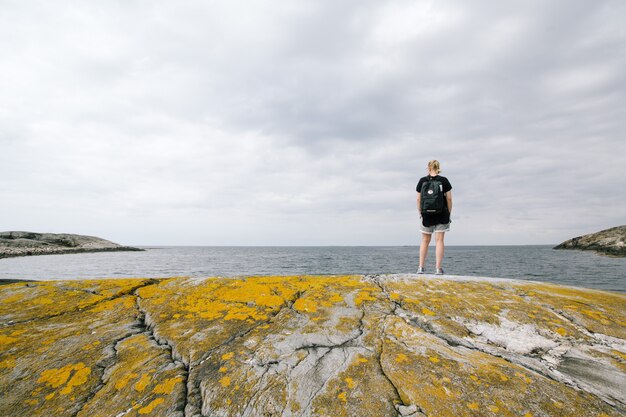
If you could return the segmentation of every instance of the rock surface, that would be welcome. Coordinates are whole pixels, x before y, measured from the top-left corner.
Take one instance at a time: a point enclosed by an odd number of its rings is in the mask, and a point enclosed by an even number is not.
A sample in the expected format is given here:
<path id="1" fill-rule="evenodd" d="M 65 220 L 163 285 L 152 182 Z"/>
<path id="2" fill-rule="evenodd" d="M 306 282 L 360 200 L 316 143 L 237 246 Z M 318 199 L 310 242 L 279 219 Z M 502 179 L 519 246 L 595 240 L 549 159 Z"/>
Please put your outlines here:
<path id="1" fill-rule="evenodd" d="M 141 251 L 142 249 L 120 245 L 107 240 L 96 237 L 70 234 L 35 233 L 31 232 L 11 231 L 6 232 L 0 232 L 0 258 L 36 255 L 59 254 L 91 252 L 112 251 Z"/>
<path id="2" fill-rule="evenodd" d="M 21 282 L 0 286 L 0 415 L 5 416 L 301 416 L 524 416 L 623 416 L 626 411 L 626 300 L 623 294 L 520 281 L 401 275 L 376 276 L 303 276 L 289 277 L 135 279 L 79 281 Z"/>
<path id="3" fill-rule="evenodd" d="M 574 249 L 595 251 L 606 255 L 624 257 L 626 256 L 626 225 L 624 225 L 600 231 L 596 233 L 580 236 L 566 241 L 556 246 L 554 249 Z"/>

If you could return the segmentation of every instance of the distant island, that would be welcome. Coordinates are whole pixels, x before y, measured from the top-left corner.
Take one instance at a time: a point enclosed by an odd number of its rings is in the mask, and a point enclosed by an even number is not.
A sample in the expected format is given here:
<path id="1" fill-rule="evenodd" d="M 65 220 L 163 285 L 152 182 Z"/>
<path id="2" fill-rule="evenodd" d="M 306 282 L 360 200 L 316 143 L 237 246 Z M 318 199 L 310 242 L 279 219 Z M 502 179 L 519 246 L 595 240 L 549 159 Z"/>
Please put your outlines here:
<path id="1" fill-rule="evenodd" d="M 595 251 L 599 253 L 611 256 L 626 257 L 626 248 L 625 244 L 626 238 L 626 225 L 622 225 L 604 230 L 596 233 L 575 237 L 558 245 L 553 249 L 567 249 L 588 250 Z"/>
<path id="2" fill-rule="evenodd" d="M 0 232 L 0 258 L 38 255 L 61 254 L 93 252 L 114 251 L 142 251 L 143 249 L 121 245 L 101 238 L 96 237 L 70 234 L 36 233 L 32 232 L 16 231 L 8 231 L 4 232 Z"/>

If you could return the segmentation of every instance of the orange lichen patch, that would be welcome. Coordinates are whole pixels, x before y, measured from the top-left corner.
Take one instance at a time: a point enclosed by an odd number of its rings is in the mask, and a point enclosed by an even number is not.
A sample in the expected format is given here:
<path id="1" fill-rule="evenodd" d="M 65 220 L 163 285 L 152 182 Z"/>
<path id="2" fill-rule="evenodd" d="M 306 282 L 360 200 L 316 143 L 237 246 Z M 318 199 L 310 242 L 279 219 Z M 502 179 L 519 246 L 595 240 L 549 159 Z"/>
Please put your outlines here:
<path id="1" fill-rule="evenodd" d="M 471 410 L 479 410 L 479 404 L 475 402 L 472 402 L 467 404 L 467 408 L 469 408 Z"/>
<path id="2" fill-rule="evenodd" d="M 223 354 L 221 357 L 222 360 L 227 361 L 233 358 L 234 356 L 234 352 L 228 352 L 230 353 Z"/>
<path id="3" fill-rule="evenodd" d="M 374 297 L 370 294 L 372 294 L 372 290 L 368 290 L 364 289 L 364 290 L 359 291 L 357 295 L 354 300 L 355 304 L 355 305 L 360 306 L 363 302 L 368 301 L 376 301 L 376 297 Z"/>
<path id="4" fill-rule="evenodd" d="M 341 302 L 345 300 L 344 299 L 339 293 L 333 293 L 328 297 L 327 301 L 329 302 L 324 306 L 330 307 L 332 304 L 336 304 Z"/>
<path id="5" fill-rule="evenodd" d="M 435 316 L 437 314 L 431 310 L 425 307 L 422 308 L 422 313 L 425 315 L 431 316 Z"/>
<path id="6" fill-rule="evenodd" d="M 18 341 L 18 339 L 14 337 L 12 337 L 5 335 L 1 335 L 0 333 L 0 346 L 4 346 L 3 347 L 14 343 Z"/>
<path id="7" fill-rule="evenodd" d="M 308 312 L 313 313 L 317 311 L 317 304 L 314 300 L 310 299 L 300 298 L 293 303 L 293 308 L 298 311 L 303 312 Z"/>
<path id="8" fill-rule="evenodd" d="M 120 390 L 124 388 L 130 381 L 130 380 L 134 379 L 138 377 L 138 373 L 130 372 L 132 373 L 128 373 L 120 378 L 120 379 L 116 381 L 114 385 L 117 390 Z"/>
<path id="9" fill-rule="evenodd" d="M 225 376 L 219 380 L 220 384 L 224 387 L 227 387 L 231 385 L 231 378 L 227 376 Z"/>
<path id="10" fill-rule="evenodd" d="M 0 368 L 11 369 L 15 367 L 16 363 L 16 361 L 15 357 L 9 356 L 7 356 L 0 360 Z"/>
<path id="11" fill-rule="evenodd" d="M 181 383 L 183 380 L 183 378 L 179 376 L 177 377 L 167 379 L 163 382 L 159 384 L 153 389 L 153 393 L 158 394 L 170 394 L 174 391 L 175 385 Z"/>
<path id="12" fill-rule="evenodd" d="M 75 373 L 67 383 L 67 384 L 60 392 L 61 394 L 66 395 L 72 392 L 74 387 L 84 384 L 87 380 L 91 372 L 91 368 L 85 367 L 83 363 L 79 363 L 75 368 Z"/>
<path id="13" fill-rule="evenodd" d="M 138 411 L 139 414 L 148 414 L 152 413 L 157 406 L 161 404 L 165 401 L 163 398 L 157 398 L 152 401 L 146 406 L 142 408 L 141 407 Z"/>
<path id="14" fill-rule="evenodd" d="M 395 360 L 397 363 L 401 363 L 408 362 L 408 357 L 403 353 L 401 353 L 396 355 Z"/>
<path id="15" fill-rule="evenodd" d="M 338 399 L 344 402 L 347 402 L 347 394 L 344 392 L 342 392 L 337 395 L 337 397 Z"/>
<path id="16" fill-rule="evenodd" d="M 148 374 L 142 374 L 141 377 L 138 382 L 134 384 L 134 389 L 139 392 L 143 392 L 151 380 L 151 376 Z"/>
<path id="17" fill-rule="evenodd" d="M 350 388 L 351 389 L 355 388 L 356 384 L 353 378 L 348 377 L 344 379 L 349 389 Z"/>
<path id="18" fill-rule="evenodd" d="M 69 364 L 61 368 L 56 368 L 44 370 L 37 381 L 39 383 L 43 383 L 52 388 L 57 388 L 67 383 L 67 385 L 59 393 L 65 395 L 71 393 L 74 387 L 84 384 L 91 372 L 91 368 L 87 367 L 81 362 L 76 364 Z"/>

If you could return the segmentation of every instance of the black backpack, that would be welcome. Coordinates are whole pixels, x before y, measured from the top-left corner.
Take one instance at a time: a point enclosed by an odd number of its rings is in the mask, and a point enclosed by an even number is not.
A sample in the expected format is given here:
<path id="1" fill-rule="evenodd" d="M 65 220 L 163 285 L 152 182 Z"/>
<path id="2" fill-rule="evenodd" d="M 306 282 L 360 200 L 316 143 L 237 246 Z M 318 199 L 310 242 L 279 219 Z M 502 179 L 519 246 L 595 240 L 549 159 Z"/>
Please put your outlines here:
<path id="1" fill-rule="evenodd" d="M 436 177 L 429 177 L 422 186 L 420 194 L 421 196 L 421 207 L 420 207 L 422 214 L 437 214 L 443 212 L 444 204 L 444 200 L 443 183 Z"/>

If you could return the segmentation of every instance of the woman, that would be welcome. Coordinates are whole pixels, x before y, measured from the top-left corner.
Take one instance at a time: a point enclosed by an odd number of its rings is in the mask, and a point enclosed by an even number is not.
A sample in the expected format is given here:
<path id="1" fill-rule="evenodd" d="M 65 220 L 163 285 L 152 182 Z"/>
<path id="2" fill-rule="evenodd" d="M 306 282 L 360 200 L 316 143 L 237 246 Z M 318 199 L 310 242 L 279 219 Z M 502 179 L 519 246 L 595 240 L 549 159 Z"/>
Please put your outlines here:
<path id="1" fill-rule="evenodd" d="M 428 175 L 420 179 L 416 187 L 417 195 L 417 206 L 422 220 L 420 229 L 422 233 L 422 242 L 421 240 L 418 274 L 424 274 L 424 264 L 433 232 L 434 233 L 436 242 L 436 275 L 443 275 L 442 263 L 444 255 L 444 233 L 450 230 L 450 216 L 452 209 L 452 187 L 448 179 L 439 175 L 440 171 L 440 165 L 437 160 L 433 160 L 428 163 Z M 428 193 L 428 195 L 422 196 L 422 192 Z"/>

